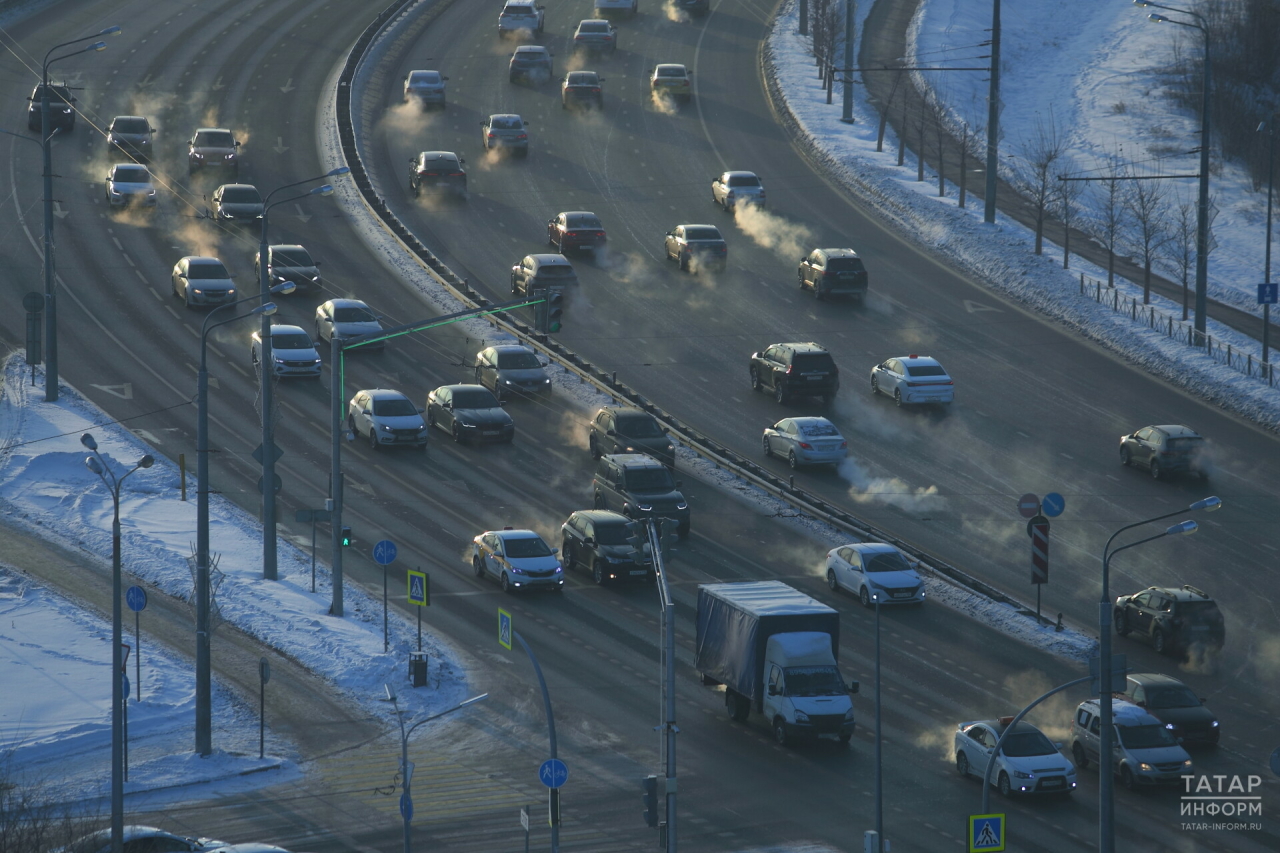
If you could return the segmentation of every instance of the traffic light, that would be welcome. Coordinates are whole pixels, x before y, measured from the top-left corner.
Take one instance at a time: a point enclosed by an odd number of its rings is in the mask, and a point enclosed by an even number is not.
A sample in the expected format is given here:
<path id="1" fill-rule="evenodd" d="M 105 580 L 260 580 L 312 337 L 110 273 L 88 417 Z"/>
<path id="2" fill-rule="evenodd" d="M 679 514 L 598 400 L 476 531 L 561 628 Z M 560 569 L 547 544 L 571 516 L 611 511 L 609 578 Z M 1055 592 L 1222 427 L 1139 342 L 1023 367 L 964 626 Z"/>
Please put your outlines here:
<path id="1" fill-rule="evenodd" d="M 341 529 L 341 533 L 340 542 L 343 547 L 349 547 L 353 541 L 352 536 L 351 527 L 347 526 L 343 526 Z"/>
<path id="2" fill-rule="evenodd" d="M 645 807 L 644 818 L 647 825 L 652 828 L 659 827 L 657 784 L 659 778 L 655 775 L 649 775 L 642 780 Z"/>
<path id="3" fill-rule="evenodd" d="M 546 292 L 545 323 L 546 323 L 544 331 L 550 333 L 555 333 L 560 331 L 562 323 L 562 318 L 564 307 L 564 289 L 560 286 L 549 286 Z"/>
<path id="4" fill-rule="evenodd" d="M 668 557 L 673 545 L 678 541 L 679 523 L 677 519 L 667 518 L 660 518 L 658 522 L 658 541 L 661 554 L 664 559 Z"/>
<path id="5" fill-rule="evenodd" d="M 640 561 L 643 557 L 647 540 L 647 532 L 643 522 L 635 521 L 631 521 L 626 524 L 627 534 L 627 541 L 632 547 L 633 553 L 637 561 Z"/>

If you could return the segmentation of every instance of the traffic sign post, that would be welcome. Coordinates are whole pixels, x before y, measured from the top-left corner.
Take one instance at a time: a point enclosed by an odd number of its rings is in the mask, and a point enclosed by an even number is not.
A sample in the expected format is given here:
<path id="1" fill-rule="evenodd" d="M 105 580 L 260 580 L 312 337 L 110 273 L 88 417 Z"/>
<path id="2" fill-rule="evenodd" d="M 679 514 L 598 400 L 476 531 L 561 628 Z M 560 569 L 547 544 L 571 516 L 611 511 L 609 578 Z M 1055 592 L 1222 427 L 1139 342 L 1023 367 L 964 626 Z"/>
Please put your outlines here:
<path id="1" fill-rule="evenodd" d="M 375 544 L 372 553 L 375 562 L 382 566 L 383 573 L 384 625 L 384 653 L 388 652 L 389 648 L 388 584 L 387 566 L 396 559 L 397 547 L 391 540 L 384 539 Z"/>
<path id="2" fill-rule="evenodd" d="M 525 837 L 525 853 L 529 853 L 530 833 L 529 806 L 522 806 L 520 815 L 521 825 L 524 831 Z"/>
<path id="3" fill-rule="evenodd" d="M 1036 515 L 1028 521 L 1027 527 L 1032 543 L 1032 571 L 1031 582 L 1036 586 L 1037 594 L 1037 607 L 1036 611 L 1037 623 L 1041 625 L 1041 587 L 1048 582 L 1048 555 L 1050 524 L 1046 517 L 1042 515 Z"/>
<path id="4" fill-rule="evenodd" d="M 998 853 L 1005 850 L 1005 837 L 1006 829 L 1005 814 L 969 815 L 968 847 L 969 853 Z"/>
<path id="5" fill-rule="evenodd" d="M 1041 503 L 1041 511 L 1043 515 L 1052 518 L 1061 515 L 1065 507 L 1065 499 L 1060 493 L 1052 492 L 1045 495 Z"/>
<path id="6" fill-rule="evenodd" d="M 259 758 L 264 758 L 265 720 L 265 687 L 270 678 L 270 668 L 269 663 L 265 657 L 261 657 L 259 663 L 260 685 L 260 731 Z"/>
<path id="7" fill-rule="evenodd" d="M 422 652 L 422 640 L 421 629 L 422 607 L 429 606 L 429 576 L 421 571 L 407 570 L 407 582 L 408 586 L 407 597 L 408 603 L 417 606 L 417 639 L 418 651 Z"/>
<path id="8" fill-rule="evenodd" d="M 1026 493 L 1018 501 L 1017 508 L 1020 515 L 1025 518 L 1031 518 L 1040 513 L 1040 501 L 1037 495 L 1030 493 Z"/>
<path id="9" fill-rule="evenodd" d="M 137 694 L 136 701 L 141 702 L 140 693 L 141 684 L 140 673 L 140 663 L 141 655 L 139 614 L 147 606 L 147 596 L 145 590 L 135 584 L 127 590 L 125 596 L 127 605 L 135 614 L 135 645 L 137 652 L 135 659 L 135 678 Z M 129 692 L 126 688 L 125 695 Z"/>
<path id="10" fill-rule="evenodd" d="M 512 650 L 512 623 L 511 614 L 499 608 L 498 612 L 499 622 L 499 628 L 498 637 L 500 645 L 507 650 Z"/>
<path id="11" fill-rule="evenodd" d="M 568 769 L 564 762 L 556 758 L 550 758 L 541 765 L 539 771 L 539 779 L 547 788 L 557 789 L 563 786 L 568 777 Z"/>
<path id="12" fill-rule="evenodd" d="M 330 511 L 326 509 L 300 509 L 295 511 L 295 521 L 299 523 L 311 523 L 311 592 L 315 594 L 316 588 L 316 524 L 322 522 L 329 522 L 331 517 Z"/>

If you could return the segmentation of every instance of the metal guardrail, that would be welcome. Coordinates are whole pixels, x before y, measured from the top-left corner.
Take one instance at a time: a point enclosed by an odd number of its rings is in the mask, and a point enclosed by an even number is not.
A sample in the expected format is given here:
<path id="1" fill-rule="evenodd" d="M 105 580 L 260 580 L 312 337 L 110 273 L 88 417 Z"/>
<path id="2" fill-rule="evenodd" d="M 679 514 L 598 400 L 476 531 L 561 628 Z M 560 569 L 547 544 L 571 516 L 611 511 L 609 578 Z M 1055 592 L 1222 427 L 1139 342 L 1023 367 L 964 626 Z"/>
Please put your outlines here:
<path id="1" fill-rule="evenodd" d="M 1206 335 L 1204 347 L 1196 345 L 1194 327 L 1190 321 L 1177 320 L 1171 315 L 1156 309 L 1151 304 L 1144 304 L 1135 296 L 1122 296 L 1118 288 L 1107 286 L 1102 281 L 1088 278 L 1081 272 L 1079 286 L 1081 296 L 1090 296 L 1098 303 L 1111 307 L 1114 312 L 1129 315 L 1132 320 L 1144 322 L 1148 327 L 1163 333 L 1169 338 L 1185 342 L 1188 347 L 1203 351 L 1216 361 L 1239 371 L 1247 376 L 1265 380 L 1269 387 L 1274 387 L 1274 364 L 1252 354 L 1233 349 L 1232 345 L 1217 341 L 1210 335 Z"/>
<path id="2" fill-rule="evenodd" d="M 617 400 L 649 412 L 671 431 L 673 437 L 703 458 L 809 516 L 822 521 L 861 540 L 891 543 L 922 563 L 920 568 L 944 577 L 972 591 L 1030 614 L 1029 606 L 914 545 L 880 529 L 781 478 L 752 461 L 723 446 L 657 407 L 637 392 L 617 380 L 616 374 L 601 370 L 556 341 L 511 317 L 487 316 L 489 322 L 547 356 L 565 369 Z M 343 154 L 364 203 L 390 233 L 408 250 L 449 293 L 468 307 L 483 307 L 493 304 L 450 270 L 392 211 L 375 190 L 358 150 L 351 101 L 352 87 L 356 74 L 374 41 L 389 24 L 420 0 L 396 0 L 369 25 L 352 47 L 339 79 L 337 95 L 337 121 Z M 451 4 L 453 0 L 437 0 L 423 14 L 435 17 Z"/>

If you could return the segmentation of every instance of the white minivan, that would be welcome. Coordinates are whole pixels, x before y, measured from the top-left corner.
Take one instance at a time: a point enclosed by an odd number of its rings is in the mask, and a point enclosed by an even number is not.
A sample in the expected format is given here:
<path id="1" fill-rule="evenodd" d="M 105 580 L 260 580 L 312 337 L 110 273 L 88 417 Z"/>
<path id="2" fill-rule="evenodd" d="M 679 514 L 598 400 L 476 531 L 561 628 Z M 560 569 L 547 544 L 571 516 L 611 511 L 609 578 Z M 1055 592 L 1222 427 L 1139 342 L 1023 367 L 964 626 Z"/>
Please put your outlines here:
<path id="1" fill-rule="evenodd" d="M 1126 788 L 1132 790 L 1160 785 L 1177 785 L 1182 776 L 1193 772 L 1193 762 L 1177 737 L 1159 720 L 1140 707 L 1122 699 L 1113 699 L 1112 771 Z M 1072 755 L 1078 767 L 1083 768 L 1094 762 L 1100 767 L 1100 714 L 1099 699 L 1088 699 L 1079 705 L 1073 718 L 1070 738 Z"/>

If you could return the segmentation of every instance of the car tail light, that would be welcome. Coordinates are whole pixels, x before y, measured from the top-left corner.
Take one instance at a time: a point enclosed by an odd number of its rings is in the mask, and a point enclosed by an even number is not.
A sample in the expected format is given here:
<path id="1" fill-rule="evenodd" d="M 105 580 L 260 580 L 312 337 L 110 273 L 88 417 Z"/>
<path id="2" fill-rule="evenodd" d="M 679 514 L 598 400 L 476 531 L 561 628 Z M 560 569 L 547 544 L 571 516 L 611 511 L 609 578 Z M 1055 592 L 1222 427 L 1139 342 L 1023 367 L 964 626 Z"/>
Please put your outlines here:
<path id="1" fill-rule="evenodd" d="M 800 442 L 799 446 L 803 449 L 809 450 L 813 449 L 811 445 L 805 442 Z"/>
<path id="2" fill-rule="evenodd" d="M 786 369 L 785 374 L 788 375 L 792 374 L 792 373 L 794 369 L 794 365 L 788 365 Z"/>
<path id="3" fill-rule="evenodd" d="M 568 231 L 570 232 L 565 232 L 564 236 L 569 237 L 578 237 L 577 233 L 573 231 Z"/>
<path id="4" fill-rule="evenodd" d="M 591 91 L 594 93 L 600 93 L 602 89 L 597 88 L 593 88 Z"/>
<path id="5" fill-rule="evenodd" d="M 487 135 L 489 139 L 493 139 L 496 138 L 496 134 L 492 133 L 494 132 L 489 132 Z"/>
<path id="6" fill-rule="evenodd" d="M 848 447 L 848 443 L 847 440 L 841 442 L 840 448 L 844 449 Z"/>
<path id="7" fill-rule="evenodd" d="M 520 139 L 527 139 L 527 134 L 523 133 L 521 133 L 515 138 Z"/>
<path id="8" fill-rule="evenodd" d="M 608 41 L 612 40 L 612 36 L 607 35 L 603 37 L 603 40 Z"/>
<path id="9" fill-rule="evenodd" d="M 455 177 L 461 177 L 466 176 L 464 172 L 459 171 L 459 172 L 450 173 L 450 176 Z"/>

